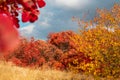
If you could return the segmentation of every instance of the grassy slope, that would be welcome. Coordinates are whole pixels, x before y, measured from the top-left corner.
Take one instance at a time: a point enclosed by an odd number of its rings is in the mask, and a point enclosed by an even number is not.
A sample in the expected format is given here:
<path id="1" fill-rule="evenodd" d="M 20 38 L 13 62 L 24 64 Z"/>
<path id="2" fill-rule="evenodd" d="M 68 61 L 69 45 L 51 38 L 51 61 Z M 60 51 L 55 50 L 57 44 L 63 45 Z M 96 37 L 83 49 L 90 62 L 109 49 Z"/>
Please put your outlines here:
<path id="1" fill-rule="evenodd" d="M 94 79 L 90 76 L 87 76 L 78 74 L 74 74 L 70 72 L 69 73 L 61 71 L 53 70 L 34 70 L 27 68 L 23 68 L 17 67 L 13 65 L 4 62 L 0 62 L 0 80 L 96 80 Z M 107 79 L 103 79 L 104 80 L 109 80 Z M 101 79 L 99 79 L 99 80 L 103 80 Z"/>

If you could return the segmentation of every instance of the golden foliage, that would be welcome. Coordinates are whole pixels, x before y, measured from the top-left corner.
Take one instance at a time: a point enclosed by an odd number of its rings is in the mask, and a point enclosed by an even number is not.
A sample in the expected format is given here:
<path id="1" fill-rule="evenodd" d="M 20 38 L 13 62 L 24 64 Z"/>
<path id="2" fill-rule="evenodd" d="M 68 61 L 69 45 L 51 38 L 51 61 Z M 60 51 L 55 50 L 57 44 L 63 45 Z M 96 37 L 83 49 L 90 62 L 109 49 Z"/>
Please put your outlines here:
<path id="1" fill-rule="evenodd" d="M 84 30 L 80 30 L 79 34 L 72 37 L 71 38 L 78 47 L 76 47 L 78 54 L 81 52 L 85 54 L 85 56 L 90 58 L 92 60 L 88 63 L 85 63 L 84 61 L 81 63 L 77 64 L 77 70 L 81 69 L 85 71 L 85 73 L 90 73 L 96 76 L 109 77 L 120 77 L 119 74 L 120 76 L 120 5 L 118 4 L 114 4 L 114 5 L 110 10 L 104 9 L 97 9 L 97 13 L 98 13 L 94 19 L 87 22 L 83 22 L 83 24 L 86 24 L 81 27 L 84 27 Z M 72 71 L 74 67 L 75 66 L 71 66 Z M 95 24 L 95 26 L 92 25 Z M 92 28 L 89 27 L 92 26 Z M 78 22 L 80 23 L 79 20 Z M 82 59 L 84 59 L 83 57 Z"/>
<path id="2" fill-rule="evenodd" d="M 120 32 L 120 30 L 115 30 L 115 32 L 111 32 L 104 28 L 95 28 L 87 31 L 85 31 L 80 35 L 75 36 L 73 40 L 79 47 L 76 48 L 78 52 L 82 52 L 83 53 L 87 56 L 89 56 L 92 61 L 90 63 L 86 64 L 84 62 L 80 64 L 80 66 L 83 70 L 87 70 L 86 71 L 95 75 L 105 76 L 107 75 L 118 76 L 120 73 L 120 69 L 119 71 L 120 65 L 120 37 L 118 35 Z"/>
<path id="3" fill-rule="evenodd" d="M 114 5 L 110 10 L 104 9 L 97 9 L 97 14 L 93 21 L 95 23 L 99 26 L 101 27 L 105 27 L 109 28 L 107 27 L 112 28 L 118 28 L 120 25 L 120 4 L 114 4 Z"/>

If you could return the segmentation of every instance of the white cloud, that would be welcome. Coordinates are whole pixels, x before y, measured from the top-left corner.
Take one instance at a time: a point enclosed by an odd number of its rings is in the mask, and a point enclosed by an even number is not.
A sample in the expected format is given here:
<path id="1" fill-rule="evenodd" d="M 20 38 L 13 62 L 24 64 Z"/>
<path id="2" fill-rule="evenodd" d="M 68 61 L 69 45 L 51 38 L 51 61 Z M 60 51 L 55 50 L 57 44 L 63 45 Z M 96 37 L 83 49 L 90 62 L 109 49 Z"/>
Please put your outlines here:
<path id="1" fill-rule="evenodd" d="M 36 22 L 36 27 L 40 27 L 46 28 L 50 27 L 51 23 L 50 25 L 51 18 L 54 16 L 53 12 L 51 12 L 45 9 L 46 10 L 42 10 L 40 16 L 39 20 Z M 45 27 L 43 27 L 43 26 L 44 26 Z"/>
<path id="2" fill-rule="evenodd" d="M 54 0 L 54 1 L 57 6 L 66 8 L 71 9 L 71 8 L 74 9 L 81 9 L 88 5 L 88 4 L 92 4 L 90 3 L 94 1 L 92 0 L 68 0 L 70 1 L 66 0 Z"/>
<path id="3" fill-rule="evenodd" d="M 22 31 L 22 32 L 30 34 L 33 30 L 35 26 L 31 24 L 27 26 L 21 28 L 20 31 Z"/>
<path id="4" fill-rule="evenodd" d="M 51 24 L 48 23 L 48 20 L 46 20 L 44 21 L 38 23 L 42 26 L 47 27 Z"/>
<path id="5" fill-rule="evenodd" d="M 27 26 L 25 26 L 19 29 L 20 35 L 26 37 L 31 37 L 31 35 L 33 32 L 33 30 L 35 26 L 31 24 Z"/>

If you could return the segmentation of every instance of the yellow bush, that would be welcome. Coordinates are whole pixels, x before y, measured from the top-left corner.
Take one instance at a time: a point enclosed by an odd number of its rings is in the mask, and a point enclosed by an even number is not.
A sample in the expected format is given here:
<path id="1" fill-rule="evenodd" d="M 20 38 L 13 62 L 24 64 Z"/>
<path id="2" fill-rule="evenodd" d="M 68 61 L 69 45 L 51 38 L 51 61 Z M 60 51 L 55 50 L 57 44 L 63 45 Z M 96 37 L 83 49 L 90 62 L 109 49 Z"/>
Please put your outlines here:
<path id="1" fill-rule="evenodd" d="M 119 77 L 120 73 L 120 6 L 119 4 L 115 4 L 110 10 L 102 9 L 97 9 L 98 14 L 97 15 L 94 19 L 87 22 L 83 22 L 83 20 L 81 23 L 86 24 L 81 27 L 84 27 L 84 30 L 80 30 L 79 34 L 71 38 L 74 42 L 74 43 L 78 45 L 78 47 L 76 47 L 76 50 L 78 54 L 81 52 L 85 54 L 85 56 L 90 58 L 92 60 L 88 63 L 85 63 L 84 61 L 78 64 L 77 63 L 77 68 L 75 67 L 70 65 L 70 67 L 73 71 L 74 69 L 72 68 L 76 68 L 76 70 L 77 70 L 81 69 L 85 71 L 85 73 L 90 73 L 96 76 L 109 77 Z M 91 25 L 92 27 L 94 23 L 95 24 L 94 28 L 90 28 Z M 79 20 L 78 22 L 79 24 L 81 22 Z"/>
<path id="2" fill-rule="evenodd" d="M 91 57 L 89 58 L 93 60 L 90 63 L 84 64 L 84 62 L 79 64 L 80 67 L 84 70 L 85 70 L 85 72 L 94 74 L 95 75 L 104 76 L 102 77 L 107 76 L 113 76 L 118 77 L 120 74 L 120 69 L 119 71 L 120 67 L 120 36 L 117 35 L 120 34 L 120 30 L 116 30 L 113 32 L 111 32 L 104 28 L 93 28 L 95 29 L 91 29 L 87 31 L 82 32 L 82 34 L 75 36 L 73 40 L 79 47 L 76 47 L 77 50 L 79 54 L 79 52 L 81 52 L 85 54 L 85 55 Z"/>

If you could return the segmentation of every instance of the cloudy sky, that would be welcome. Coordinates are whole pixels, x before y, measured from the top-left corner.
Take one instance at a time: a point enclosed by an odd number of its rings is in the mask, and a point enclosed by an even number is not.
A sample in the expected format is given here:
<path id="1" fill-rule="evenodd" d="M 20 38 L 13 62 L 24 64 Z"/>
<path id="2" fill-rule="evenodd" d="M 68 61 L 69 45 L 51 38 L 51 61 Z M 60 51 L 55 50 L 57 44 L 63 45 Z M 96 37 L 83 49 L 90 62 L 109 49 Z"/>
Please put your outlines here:
<path id="1" fill-rule="evenodd" d="M 93 18 L 93 17 L 95 13 L 96 8 L 108 8 L 108 10 L 111 6 L 112 7 L 115 2 L 119 2 L 119 0 L 45 0 L 47 5 L 43 8 L 39 10 L 41 11 L 40 13 L 39 20 L 34 23 L 24 23 L 24 25 L 21 21 L 20 23 L 21 27 L 19 30 L 20 30 L 20 34 L 23 36 L 28 37 L 35 37 L 37 39 L 46 39 L 48 34 L 52 32 L 57 32 L 61 31 L 70 30 L 77 31 L 79 27 L 78 27 L 77 23 L 73 22 L 72 22 L 71 18 L 74 16 L 79 17 L 77 18 L 82 18 L 83 15 L 87 13 L 86 19 L 90 19 Z"/>

